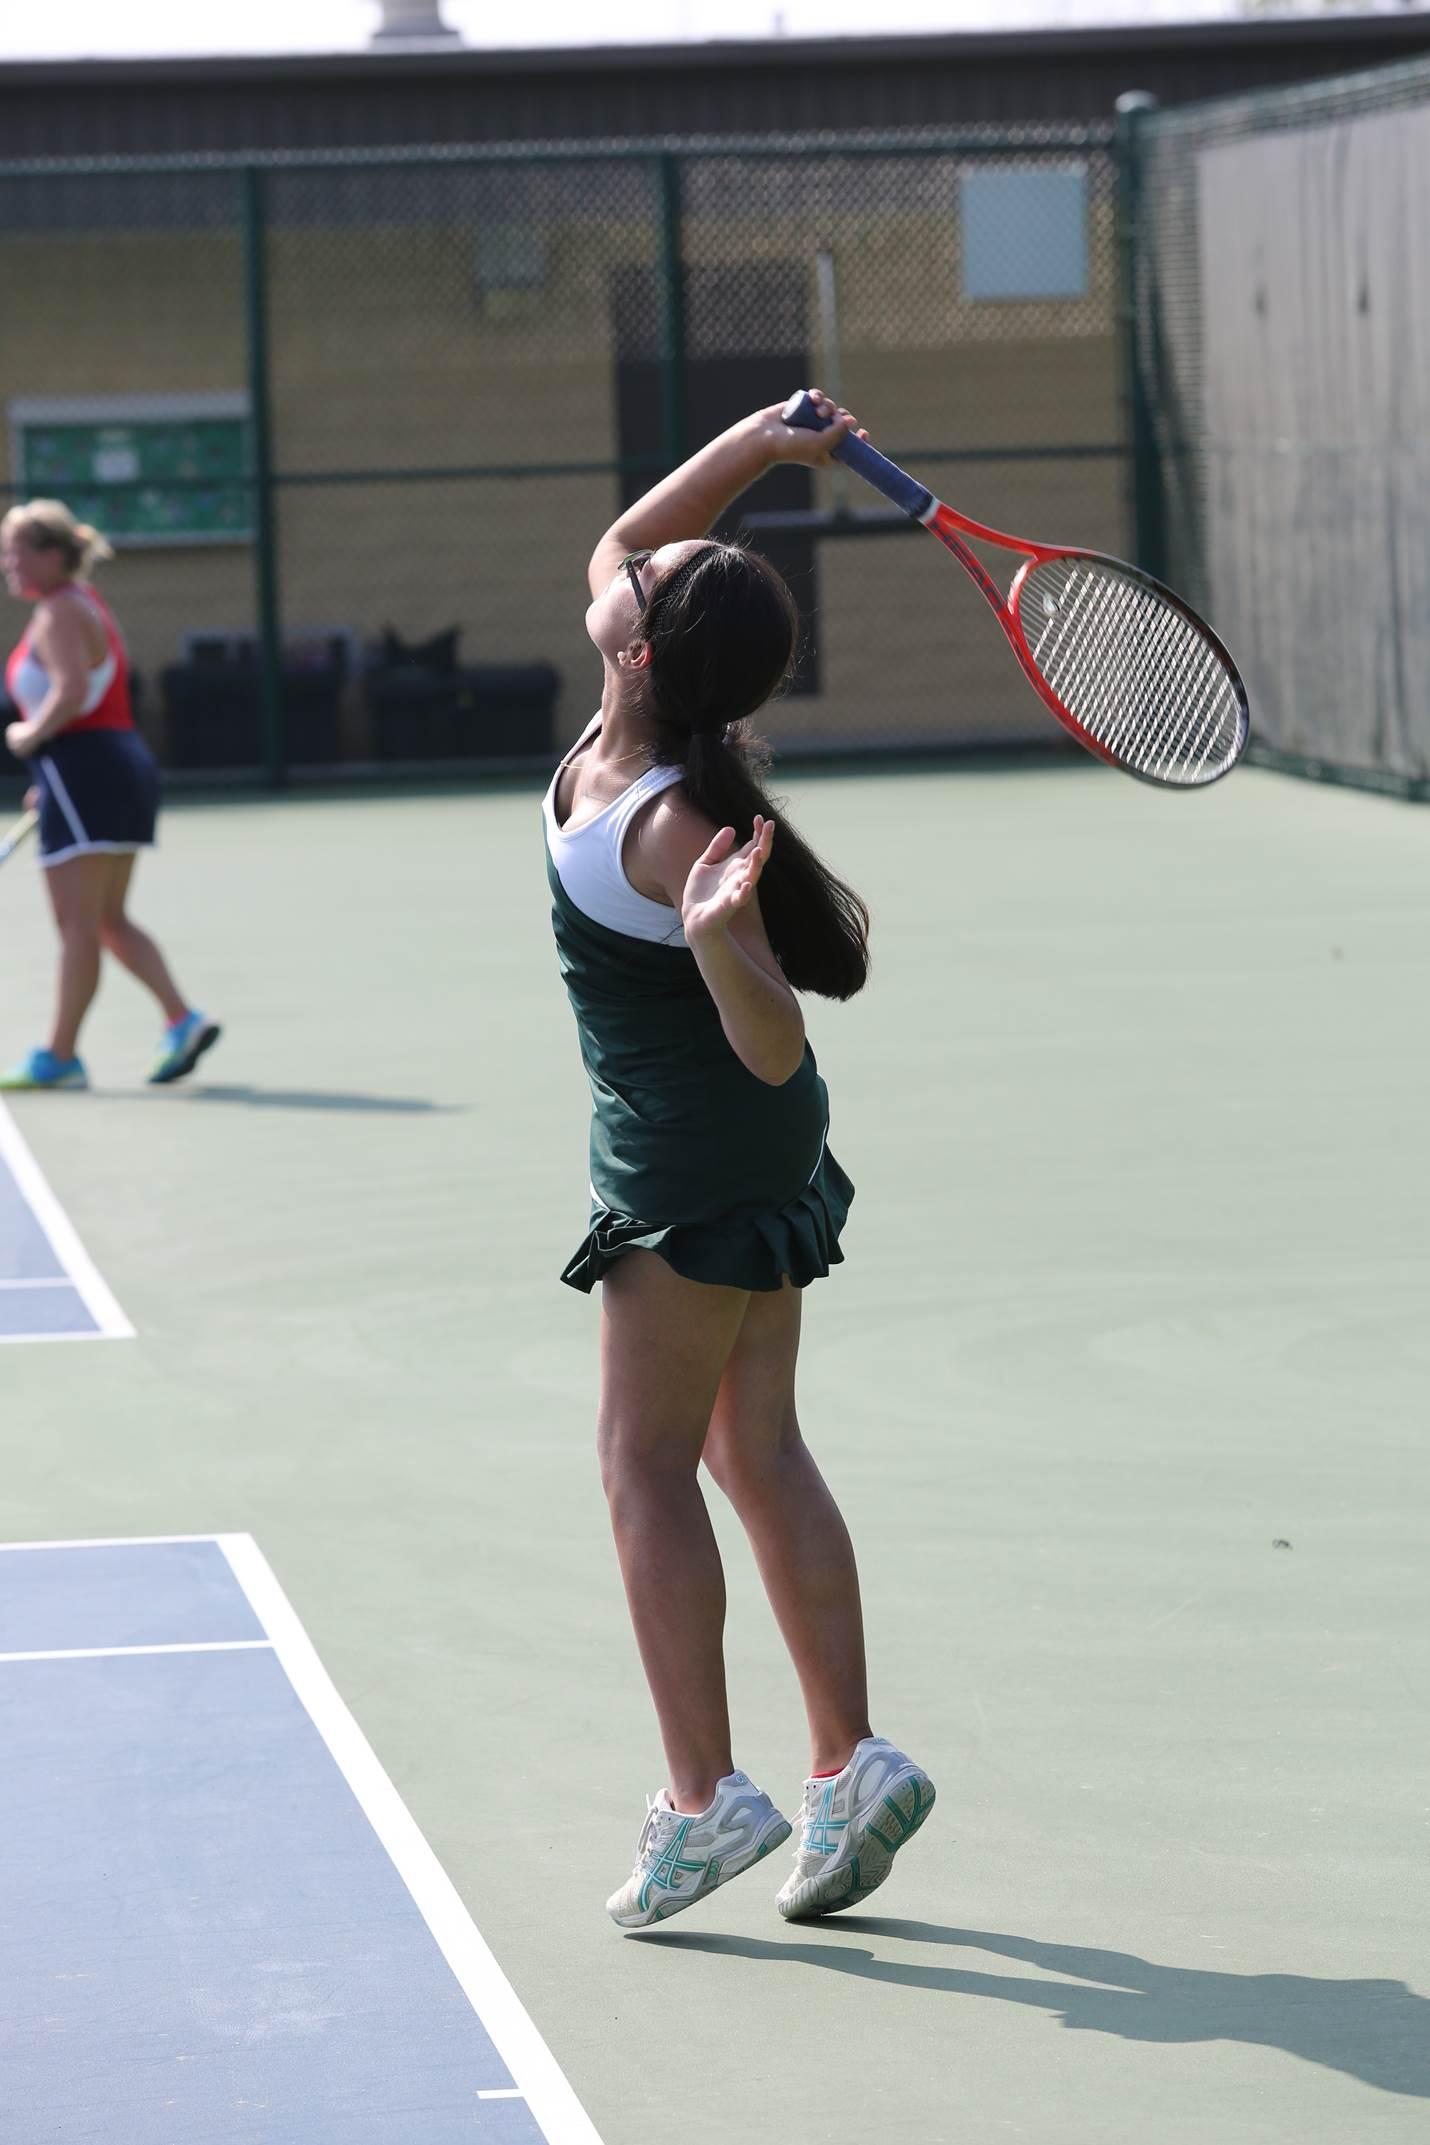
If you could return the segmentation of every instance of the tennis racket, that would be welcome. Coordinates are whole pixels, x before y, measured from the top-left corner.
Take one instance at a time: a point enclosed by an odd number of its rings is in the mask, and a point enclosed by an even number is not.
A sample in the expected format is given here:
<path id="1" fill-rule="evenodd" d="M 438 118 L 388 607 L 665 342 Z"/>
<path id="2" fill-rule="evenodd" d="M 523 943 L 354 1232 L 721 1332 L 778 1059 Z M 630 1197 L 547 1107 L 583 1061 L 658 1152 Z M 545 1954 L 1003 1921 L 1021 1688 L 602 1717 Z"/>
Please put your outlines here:
<path id="1" fill-rule="evenodd" d="M 13 824 L 4 836 L 0 838 L 0 864 L 9 858 L 34 832 L 38 824 L 38 813 L 29 811 Z"/>
<path id="2" fill-rule="evenodd" d="M 1025 675 L 1051 713 L 1078 742 L 1100 759 L 1148 782 L 1179 789 L 1203 788 L 1230 772 L 1245 750 L 1249 732 L 1247 693 L 1228 652 L 1206 623 L 1168 588 L 1135 567 L 1091 551 L 1036 544 L 999 533 L 957 513 L 869 444 L 851 433 L 833 450 L 835 455 L 946 546 L 988 600 Z M 968 537 L 1024 555 L 1006 598 L 964 538 Z M 782 419 L 791 426 L 822 431 L 830 422 L 803 391 L 783 406 Z"/>

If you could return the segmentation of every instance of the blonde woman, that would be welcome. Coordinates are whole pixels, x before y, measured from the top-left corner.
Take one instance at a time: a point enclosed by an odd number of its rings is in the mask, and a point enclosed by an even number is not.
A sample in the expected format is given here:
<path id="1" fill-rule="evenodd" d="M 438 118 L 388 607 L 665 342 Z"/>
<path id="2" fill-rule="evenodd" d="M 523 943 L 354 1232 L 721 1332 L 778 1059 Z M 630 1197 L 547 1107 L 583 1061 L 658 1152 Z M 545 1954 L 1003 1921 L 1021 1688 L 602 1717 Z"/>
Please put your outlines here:
<path id="1" fill-rule="evenodd" d="M 126 649 L 111 612 L 87 581 L 92 565 L 113 555 L 107 543 L 58 501 L 36 500 L 11 509 L 0 523 L 0 558 L 10 594 L 32 606 L 31 619 L 6 667 L 6 684 L 20 717 L 5 728 L 6 745 L 35 775 L 30 800 L 39 813 L 40 857 L 60 942 L 57 1002 L 50 1037 L 0 1078 L 4 1090 L 86 1087 L 87 1072 L 77 1053 L 80 1028 L 98 987 L 102 952 L 109 952 L 151 991 L 163 1010 L 167 1027 L 149 1080 L 163 1084 L 185 1075 L 218 1037 L 220 1028 L 183 998 L 157 945 L 127 914 L 126 901 L 137 852 L 154 843 L 159 794 L 158 764 L 132 722 Z"/>

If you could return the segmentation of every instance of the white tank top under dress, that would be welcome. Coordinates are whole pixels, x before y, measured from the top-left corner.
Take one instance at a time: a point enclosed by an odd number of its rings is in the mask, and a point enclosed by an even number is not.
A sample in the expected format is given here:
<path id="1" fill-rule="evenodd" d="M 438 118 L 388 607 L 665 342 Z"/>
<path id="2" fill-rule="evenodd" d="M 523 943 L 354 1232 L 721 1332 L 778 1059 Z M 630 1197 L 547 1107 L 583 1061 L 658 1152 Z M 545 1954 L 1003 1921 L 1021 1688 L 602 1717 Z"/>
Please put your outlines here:
<path id="1" fill-rule="evenodd" d="M 559 766 L 542 806 L 557 950 L 592 1091 L 590 1229 L 561 1278 L 587 1292 L 624 1250 L 652 1249 L 690 1280 L 760 1291 L 778 1290 L 786 1276 L 801 1287 L 841 1261 L 839 1238 L 855 1189 L 827 1149 L 828 1096 L 809 1047 L 792 1079 L 775 1087 L 750 1074 L 725 1038 L 719 1013 L 681 931 L 678 912 L 635 891 L 623 871 L 622 850 L 633 819 L 651 799 L 680 780 L 680 769 L 654 766 L 597 815 L 568 830 L 556 822 L 556 789 L 570 755 Z M 572 750 L 578 753 L 597 732 L 599 718 Z"/>

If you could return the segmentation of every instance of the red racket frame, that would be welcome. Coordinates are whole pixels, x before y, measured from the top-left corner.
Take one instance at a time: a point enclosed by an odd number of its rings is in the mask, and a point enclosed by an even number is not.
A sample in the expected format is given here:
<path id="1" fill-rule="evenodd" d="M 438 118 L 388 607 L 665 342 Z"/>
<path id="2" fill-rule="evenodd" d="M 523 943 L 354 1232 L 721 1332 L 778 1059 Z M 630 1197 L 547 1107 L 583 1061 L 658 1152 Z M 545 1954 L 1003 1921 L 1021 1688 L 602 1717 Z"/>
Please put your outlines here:
<path id="1" fill-rule="evenodd" d="M 1055 719 L 1079 744 L 1103 762 L 1159 788 L 1189 790 L 1208 787 L 1237 764 L 1249 734 L 1249 709 L 1244 683 L 1223 642 L 1190 606 L 1152 575 L 1115 557 L 1075 547 L 1043 545 L 1006 535 L 957 512 L 858 436 L 850 433 L 833 452 L 927 530 L 951 552 L 990 605 L 1026 678 Z M 1110 569 L 1148 592 L 1182 616 L 1211 649 L 1224 668 L 1239 703 L 1239 734 L 1236 752 L 1213 776 L 1197 782 L 1178 782 L 1144 772 L 1099 741 L 1063 703 L 1040 670 L 1023 633 L 1019 596 L 1032 568 L 1059 560 L 1078 561 Z M 965 537 L 1023 556 L 1006 598 Z M 785 422 L 803 429 L 823 430 L 832 420 L 822 416 L 808 393 L 792 396 L 782 412 Z"/>

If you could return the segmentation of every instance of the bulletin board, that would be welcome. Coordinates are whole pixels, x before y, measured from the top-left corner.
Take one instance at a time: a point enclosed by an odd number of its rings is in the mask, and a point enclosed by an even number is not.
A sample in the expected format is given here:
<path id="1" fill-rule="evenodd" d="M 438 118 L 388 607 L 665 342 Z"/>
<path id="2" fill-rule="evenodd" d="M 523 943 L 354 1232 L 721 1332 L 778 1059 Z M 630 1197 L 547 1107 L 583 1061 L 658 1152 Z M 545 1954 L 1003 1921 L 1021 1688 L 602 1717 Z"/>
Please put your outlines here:
<path id="1" fill-rule="evenodd" d="M 247 542 L 253 535 L 251 427 L 248 398 L 240 393 L 165 397 L 19 398 L 9 404 L 12 477 L 21 497 L 56 497 L 118 547 Z"/>

